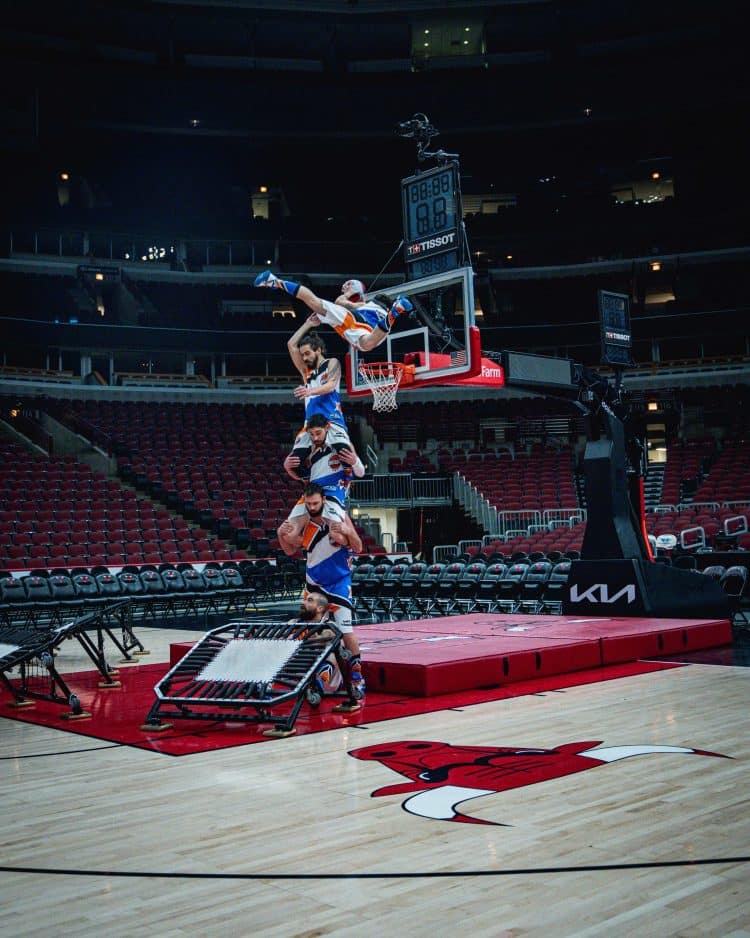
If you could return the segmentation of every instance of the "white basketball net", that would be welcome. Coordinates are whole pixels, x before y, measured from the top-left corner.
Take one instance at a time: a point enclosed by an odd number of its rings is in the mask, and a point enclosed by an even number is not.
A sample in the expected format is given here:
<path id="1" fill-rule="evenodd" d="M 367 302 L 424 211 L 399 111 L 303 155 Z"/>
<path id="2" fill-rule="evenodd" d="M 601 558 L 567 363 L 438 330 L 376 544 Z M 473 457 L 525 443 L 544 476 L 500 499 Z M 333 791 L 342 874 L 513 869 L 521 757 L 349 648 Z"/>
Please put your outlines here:
<path id="1" fill-rule="evenodd" d="M 358 370 L 373 396 L 373 410 L 377 412 L 390 412 L 398 408 L 396 398 L 397 392 L 405 367 L 399 363 L 391 362 L 380 362 L 378 363 L 361 363 Z"/>

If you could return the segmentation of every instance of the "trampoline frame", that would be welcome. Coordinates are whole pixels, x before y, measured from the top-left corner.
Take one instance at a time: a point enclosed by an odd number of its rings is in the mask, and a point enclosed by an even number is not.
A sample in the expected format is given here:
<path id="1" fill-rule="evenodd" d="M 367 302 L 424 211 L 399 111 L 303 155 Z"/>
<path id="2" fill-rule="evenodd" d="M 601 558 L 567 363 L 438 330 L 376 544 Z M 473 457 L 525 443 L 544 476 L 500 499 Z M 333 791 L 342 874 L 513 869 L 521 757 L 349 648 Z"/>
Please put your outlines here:
<path id="1" fill-rule="evenodd" d="M 32 705 L 32 700 L 44 700 L 69 706 L 71 712 L 61 715 L 65 718 L 89 716 L 83 710 L 80 700 L 57 670 L 54 657 L 55 652 L 65 640 L 75 637 L 101 675 L 100 688 L 120 687 L 117 669 L 111 667 L 106 659 L 104 649 L 104 635 L 108 636 L 123 656 L 123 663 L 135 661 L 129 652 L 134 648 L 138 649 L 135 654 L 149 654 L 132 631 L 130 600 L 122 600 L 107 606 L 100 605 L 95 609 L 54 628 L 40 628 L 27 625 L 13 628 L 0 628 L 0 640 L 17 645 L 15 651 L 7 653 L 0 661 L 0 681 L 15 699 L 9 706 L 21 707 Z M 35 659 L 47 670 L 49 678 L 49 690 L 45 692 L 32 688 L 32 682 L 39 679 L 33 664 Z M 19 681 L 10 681 L 7 673 L 18 667 Z M 122 633 L 122 642 L 111 632 L 116 623 Z M 96 632 L 96 640 L 91 636 L 90 632 Z"/>
<path id="2" fill-rule="evenodd" d="M 192 649 L 166 673 L 154 688 L 156 698 L 141 728 L 145 731 L 169 729 L 172 723 L 164 723 L 161 718 L 198 720 L 214 722 L 271 723 L 272 729 L 266 735 L 291 736 L 303 703 L 307 698 L 314 706 L 315 694 L 313 684 L 318 669 L 329 655 L 333 655 L 341 672 L 343 691 L 330 695 L 349 699 L 342 709 L 359 709 L 346 660 L 346 649 L 342 647 L 342 633 L 331 623 L 292 623 L 235 621 L 214 629 L 204 635 Z M 271 680 L 204 679 L 199 677 L 200 671 L 216 658 L 219 652 L 232 640 L 255 640 L 298 641 L 298 646 Z M 274 714 L 273 709 L 291 702 L 292 706 L 288 714 Z"/>

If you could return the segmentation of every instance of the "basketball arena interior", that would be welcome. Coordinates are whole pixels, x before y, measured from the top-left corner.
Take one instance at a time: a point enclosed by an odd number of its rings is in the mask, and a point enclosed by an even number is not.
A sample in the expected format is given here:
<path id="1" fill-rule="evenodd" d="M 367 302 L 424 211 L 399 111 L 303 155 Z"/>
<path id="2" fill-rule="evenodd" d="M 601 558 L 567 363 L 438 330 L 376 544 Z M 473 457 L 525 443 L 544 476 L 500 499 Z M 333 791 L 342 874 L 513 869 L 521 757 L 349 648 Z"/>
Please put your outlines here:
<path id="1" fill-rule="evenodd" d="M 52 5 L 30 0 L 0 13 L 2 212 L 0 219 L 0 789 L 5 810 L 0 840 L 1 928 L 7 936 L 36 936 L 57 927 L 79 935 L 453 935 L 465 926 L 480 936 L 750 935 L 747 715 L 750 656 L 750 251 L 745 41 L 732 4 L 413 0 L 120 0 Z"/>

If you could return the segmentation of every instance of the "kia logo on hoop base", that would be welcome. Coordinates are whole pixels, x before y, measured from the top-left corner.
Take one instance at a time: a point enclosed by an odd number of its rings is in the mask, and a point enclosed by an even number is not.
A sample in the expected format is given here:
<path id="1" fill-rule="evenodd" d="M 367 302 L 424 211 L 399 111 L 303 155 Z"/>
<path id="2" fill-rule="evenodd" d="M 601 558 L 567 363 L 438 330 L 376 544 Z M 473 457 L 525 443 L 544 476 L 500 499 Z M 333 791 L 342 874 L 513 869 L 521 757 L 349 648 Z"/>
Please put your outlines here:
<path id="1" fill-rule="evenodd" d="M 640 616 L 646 613 L 649 596 L 640 564 L 632 559 L 614 559 L 593 561 L 583 560 L 573 561 L 563 599 L 562 610 L 563 615 L 579 615 L 583 613 L 598 615 Z"/>
<path id="2" fill-rule="evenodd" d="M 628 584 L 610 595 L 610 589 L 606 583 L 595 584 L 582 591 L 577 583 L 570 588 L 570 599 L 572 603 L 584 602 L 608 604 L 613 604 L 623 600 L 629 604 L 636 602 L 636 584 Z"/>

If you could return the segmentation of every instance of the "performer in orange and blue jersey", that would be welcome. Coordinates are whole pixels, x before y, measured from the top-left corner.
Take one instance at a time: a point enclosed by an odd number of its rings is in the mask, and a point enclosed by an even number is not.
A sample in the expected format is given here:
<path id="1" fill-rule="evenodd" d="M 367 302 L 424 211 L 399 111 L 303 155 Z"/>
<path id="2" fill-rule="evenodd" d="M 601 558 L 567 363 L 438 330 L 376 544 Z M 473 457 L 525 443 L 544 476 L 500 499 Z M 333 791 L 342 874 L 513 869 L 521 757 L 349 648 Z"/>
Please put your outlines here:
<path id="1" fill-rule="evenodd" d="M 294 397 L 305 402 L 305 423 L 295 439 L 293 451 L 302 461 L 309 456 L 312 445 L 307 429 L 307 420 L 314 415 L 323 415 L 329 426 L 329 442 L 337 449 L 351 446 L 341 405 L 340 387 L 341 377 L 341 366 L 337 359 L 327 357 L 325 343 L 317 332 L 311 331 L 311 316 L 291 337 L 286 345 L 293 363 L 301 375 L 303 383 L 294 389 Z"/>
<path id="2" fill-rule="evenodd" d="M 341 521 L 346 513 L 346 502 L 352 479 L 364 477 L 365 466 L 352 446 L 341 446 L 329 440 L 332 434 L 331 426 L 321 414 L 315 414 L 309 419 L 307 431 L 311 444 L 310 454 L 302 459 L 296 447 L 284 461 L 284 468 L 291 477 L 303 482 L 308 481 L 320 486 L 324 496 L 324 516 L 327 520 Z M 294 523 L 296 533 L 300 533 L 308 518 L 303 495 L 297 502 L 286 520 Z"/>
<path id="3" fill-rule="evenodd" d="M 342 643 L 349 653 L 348 661 L 352 683 L 359 697 L 364 696 L 364 681 L 362 673 L 359 642 L 353 630 L 352 617 L 351 562 L 353 554 L 362 550 L 362 542 L 350 518 L 345 514 L 341 520 L 327 520 L 324 516 L 325 495 L 321 486 L 310 482 L 304 489 L 303 500 L 309 521 L 300 535 L 289 521 L 285 522 L 279 528 L 279 543 L 286 554 L 292 555 L 301 547 L 306 553 L 306 591 L 323 593 L 329 603 L 329 610 L 337 627 L 343 633 Z"/>
<path id="4" fill-rule="evenodd" d="M 319 298 L 306 286 L 279 278 L 267 269 L 256 277 L 253 286 L 281 290 L 302 301 L 314 314 L 309 320 L 313 326 L 323 322 L 331 326 L 346 342 L 364 352 L 373 350 L 384 341 L 397 319 L 413 310 L 413 305 L 404 295 L 397 296 L 393 301 L 385 294 L 379 294 L 370 300 L 366 299 L 364 285 L 358 280 L 347 280 L 342 287 L 342 292 L 335 303 Z"/>

